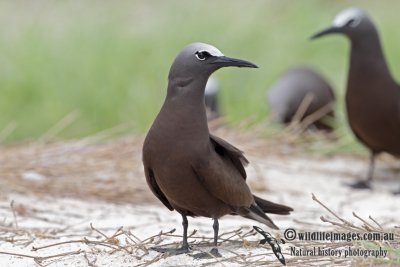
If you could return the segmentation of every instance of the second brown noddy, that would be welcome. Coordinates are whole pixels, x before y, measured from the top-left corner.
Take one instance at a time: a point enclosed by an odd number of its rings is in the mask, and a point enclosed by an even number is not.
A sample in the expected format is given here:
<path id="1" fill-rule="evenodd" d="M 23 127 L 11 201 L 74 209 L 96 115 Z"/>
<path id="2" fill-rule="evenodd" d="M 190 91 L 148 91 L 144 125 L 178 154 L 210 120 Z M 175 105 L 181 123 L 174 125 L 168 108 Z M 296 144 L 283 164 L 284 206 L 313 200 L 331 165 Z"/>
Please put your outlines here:
<path id="1" fill-rule="evenodd" d="M 289 124 L 299 115 L 299 122 L 314 118 L 310 123 L 309 128 L 315 128 L 320 130 L 333 131 L 332 123 L 334 116 L 334 108 L 335 96 L 332 88 L 326 80 L 317 72 L 307 67 L 302 66 L 292 68 L 286 71 L 270 88 L 267 95 L 273 118 L 279 122 L 285 124 Z M 299 114 L 302 108 L 305 108 L 302 114 Z"/>
<path id="2" fill-rule="evenodd" d="M 355 188 L 369 188 L 373 177 L 374 164 L 375 156 L 382 152 L 386 152 L 395 156 L 400 157 L 400 87 L 393 78 L 390 72 L 383 53 L 379 38 L 378 32 L 371 19 L 363 10 L 356 8 L 349 8 L 337 14 L 331 27 L 316 34 L 311 38 L 315 38 L 329 34 L 336 33 L 343 34 L 348 37 L 351 43 L 350 64 L 348 76 L 346 95 L 346 104 L 348 120 L 351 128 L 358 139 L 366 146 L 370 149 L 370 164 L 367 179 L 357 182 L 351 186 Z"/>
<path id="3" fill-rule="evenodd" d="M 216 48 L 210 45 L 202 43 L 194 43 L 186 46 L 176 57 L 169 72 L 167 94 L 163 105 L 151 127 L 145 139 L 143 147 L 143 161 L 145 174 L 148 185 L 157 198 L 170 210 L 175 210 L 181 214 L 183 219 L 183 243 L 180 249 L 157 248 L 156 251 L 177 254 L 189 252 L 190 248 L 187 241 L 188 216 L 200 216 L 212 218 L 214 222 L 214 248 L 209 252 L 215 256 L 220 256 L 217 248 L 218 228 L 219 230 L 218 218 L 228 214 L 235 214 L 258 221 L 274 229 L 279 229 L 265 213 L 284 214 L 289 214 L 292 208 L 267 201 L 253 195 L 246 183 L 246 173 L 244 167 L 248 162 L 241 151 L 222 139 L 209 133 L 204 102 L 204 93 L 206 84 L 209 77 L 213 72 L 221 68 L 230 66 L 256 68 L 257 66 L 247 61 L 226 57 Z"/>

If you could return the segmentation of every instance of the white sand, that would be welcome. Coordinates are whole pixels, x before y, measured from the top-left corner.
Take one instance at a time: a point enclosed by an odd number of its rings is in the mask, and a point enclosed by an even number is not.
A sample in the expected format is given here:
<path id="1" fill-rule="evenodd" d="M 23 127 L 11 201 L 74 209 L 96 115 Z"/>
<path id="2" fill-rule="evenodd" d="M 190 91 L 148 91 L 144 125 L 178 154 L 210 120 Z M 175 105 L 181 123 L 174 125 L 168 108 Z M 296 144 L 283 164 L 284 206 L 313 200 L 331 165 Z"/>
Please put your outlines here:
<path id="1" fill-rule="evenodd" d="M 103 246 L 78 243 L 69 243 L 35 251 L 30 250 L 33 246 L 38 247 L 62 241 L 77 240 L 86 237 L 91 240 L 101 240 L 100 235 L 90 229 L 90 224 L 108 235 L 112 235 L 121 226 L 142 240 L 158 233 L 176 228 L 175 234 L 181 235 L 181 217 L 175 212 L 171 212 L 159 204 L 135 203 L 128 205 L 106 203 L 99 201 L 88 201 L 53 197 L 41 198 L 14 193 L 10 193 L 0 203 L 0 252 L 7 252 L 38 256 L 44 256 L 76 251 L 82 249 L 82 253 L 42 261 L 42 265 L 59 266 L 121 266 L 135 266 L 155 258 L 160 254 L 150 250 L 148 254 L 138 259 L 144 252 L 139 250 L 132 254 L 122 250 L 111 254 L 109 249 Z M 321 222 L 320 216 L 333 217 L 310 197 L 312 192 L 318 199 L 339 215 L 359 225 L 360 221 L 352 216 L 353 211 L 366 220 L 370 215 L 385 227 L 392 227 L 400 222 L 400 196 L 394 197 L 389 191 L 400 188 L 399 174 L 392 171 L 386 162 L 378 161 L 373 191 L 353 191 L 343 186 L 343 183 L 352 181 L 358 177 L 363 177 L 368 163 L 363 161 L 337 158 L 318 160 L 283 158 L 270 158 L 266 160 L 250 157 L 251 165 L 247 168 L 250 186 L 256 189 L 266 187 L 268 191 L 254 193 L 270 200 L 292 206 L 296 210 L 289 216 L 270 216 L 282 230 L 272 231 L 250 220 L 233 216 L 227 216 L 220 220 L 220 233 L 228 232 L 243 226 L 246 233 L 255 224 L 277 236 L 289 227 L 314 231 L 319 229 L 330 230 L 334 229 L 330 224 Z M 232 250 L 236 253 L 269 253 L 261 257 L 280 266 L 274 255 L 264 247 L 247 247 L 242 244 L 222 243 L 220 251 L 225 257 L 234 256 L 227 250 Z M 177 255 L 156 261 L 152 266 L 198 266 L 215 260 L 196 260 L 188 255 Z M 197 229 L 196 238 L 189 241 L 201 241 L 203 237 L 212 238 L 212 220 L 207 218 L 189 218 L 189 233 Z M 4 255 L 0 253 L 0 266 L 38 266 L 32 258 Z M 163 237 L 162 244 L 181 241 L 181 237 Z M 208 247 L 193 245 L 194 254 L 200 250 L 209 251 L 211 243 Z M 2 227 L 13 227 L 17 230 L 27 230 L 26 234 L 7 231 Z M 287 260 L 291 258 L 288 244 L 282 246 Z M 16 217 L 17 228 L 10 205 L 11 200 L 18 213 Z M 261 236 L 245 238 L 252 241 L 260 240 Z M 234 266 L 238 264 L 224 262 L 226 266 Z M 120 245 L 126 244 L 124 239 L 120 237 Z"/>

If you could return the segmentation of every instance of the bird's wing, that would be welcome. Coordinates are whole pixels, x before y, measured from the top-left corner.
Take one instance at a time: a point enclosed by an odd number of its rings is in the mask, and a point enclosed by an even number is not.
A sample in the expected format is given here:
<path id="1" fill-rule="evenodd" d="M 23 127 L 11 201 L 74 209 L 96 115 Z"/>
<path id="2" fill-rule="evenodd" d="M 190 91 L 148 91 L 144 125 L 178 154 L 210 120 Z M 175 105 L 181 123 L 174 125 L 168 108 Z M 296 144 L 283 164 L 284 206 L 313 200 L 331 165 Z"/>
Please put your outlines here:
<path id="1" fill-rule="evenodd" d="M 245 180 L 234 166 L 228 157 L 221 158 L 217 153 L 213 152 L 214 154 L 207 160 L 192 166 L 194 172 L 200 182 L 211 195 L 231 207 L 233 213 L 265 224 L 274 229 L 278 229 L 278 228 L 256 203 L 252 194 Z"/>
<path id="2" fill-rule="evenodd" d="M 246 175 L 243 164 L 248 163 L 247 159 L 243 156 L 242 152 L 225 141 L 215 136 L 210 136 L 210 145 L 211 149 L 209 154 L 205 155 L 199 159 L 192 163 L 192 168 L 197 178 L 210 193 L 212 195 L 226 204 L 236 208 L 239 207 L 250 207 L 254 200 L 249 188 L 246 183 L 245 179 Z"/>
<path id="3" fill-rule="evenodd" d="M 169 202 L 166 197 L 161 190 L 158 185 L 154 176 L 154 173 L 151 168 L 148 168 L 145 164 L 145 169 L 144 167 L 146 179 L 148 185 L 153 193 L 168 209 L 172 211 L 174 209 Z"/>
<path id="4" fill-rule="evenodd" d="M 210 139 L 213 146 L 216 152 L 222 157 L 224 157 L 229 158 L 234 166 L 245 180 L 247 176 L 244 167 L 249 163 L 248 161 L 243 154 L 243 152 L 226 141 L 214 135 L 210 134 Z"/>
<path id="5" fill-rule="evenodd" d="M 212 149 L 208 155 L 192 165 L 192 168 L 197 178 L 211 195 L 220 200 L 231 207 L 233 212 L 244 217 L 252 219 L 265 224 L 274 229 L 279 229 L 257 204 L 245 180 L 246 174 L 243 165 L 248 163 L 242 152 L 222 139 L 212 135 L 211 134 L 210 139 Z"/>

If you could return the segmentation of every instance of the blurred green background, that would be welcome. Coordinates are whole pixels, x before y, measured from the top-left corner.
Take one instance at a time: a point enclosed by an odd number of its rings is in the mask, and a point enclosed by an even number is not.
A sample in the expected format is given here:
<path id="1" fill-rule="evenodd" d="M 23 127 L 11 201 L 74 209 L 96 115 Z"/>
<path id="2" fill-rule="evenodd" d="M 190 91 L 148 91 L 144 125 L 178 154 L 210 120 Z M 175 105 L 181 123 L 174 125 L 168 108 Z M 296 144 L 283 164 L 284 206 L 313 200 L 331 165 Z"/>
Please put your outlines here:
<path id="1" fill-rule="evenodd" d="M 175 56 L 184 45 L 196 41 L 206 42 L 214 45 L 227 55 L 249 60 L 259 65 L 260 69 L 254 70 L 224 69 L 216 73 L 222 87 L 221 96 L 222 109 L 228 120 L 233 125 L 250 116 L 261 124 L 268 120 L 268 109 L 265 99 L 265 91 L 280 74 L 290 67 L 301 64 L 311 66 L 321 72 L 335 88 L 338 100 L 339 132 L 349 133 L 344 111 L 343 97 L 347 73 L 349 46 L 344 37 L 333 36 L 310 42 L 309 36 L 330 24 L 337 12 L 349 6 L 358 6 L 367 10 L 374 19 L 380 32 L 384 49 L 392 71 L 397 78 L 400 71 L 400 58 L 399 1 L 386 1 L 254 0 L 250 1 L 228 0 L 183 1 L 145 0 L 139 1 L 0 1 L 0 133 L 5 143 L 27 140 L 35 140 L 52 129 L 57 136 L 63 138 L 82 137 L 123 124 L 130 125 L 130 132 L 145 133 L 156 115 L 165 97 L 168 71 Z"/>

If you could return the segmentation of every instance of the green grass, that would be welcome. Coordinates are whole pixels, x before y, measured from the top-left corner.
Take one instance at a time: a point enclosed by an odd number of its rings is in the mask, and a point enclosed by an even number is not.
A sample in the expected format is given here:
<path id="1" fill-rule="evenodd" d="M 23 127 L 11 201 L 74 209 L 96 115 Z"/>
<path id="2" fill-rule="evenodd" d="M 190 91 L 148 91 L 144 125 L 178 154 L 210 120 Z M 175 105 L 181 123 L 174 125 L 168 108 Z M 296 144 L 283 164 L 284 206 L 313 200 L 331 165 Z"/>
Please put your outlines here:
<path id="1" fill-rule="evenodd" d="M 267 120 L 268 110 L 265 99 L 265 91 L 281 73 L 292 66 L 303 64 L 312 66 L 324 75 L 333 85 L 338 96 L 339 132 L 349 133 L 344 113 L 343 98 L 347 69 L 348 44 L 343 37 L 335 36 L 311 42 L 307 39 L 311 34 L 329 25 L 337 12 L 346 7 L 355 5 L 363 7 L 371 13 L 380 30 L 384 47 L 394 74 L 400 74 L 400 37 L 397 20 L 400 3 L 396 1 L 316 1 L 269 0 L 241 1 L 237 0 L 175 1 L 150 0 L 143 1 L 0 1 L 0 131 L 14 122 L 18 127 L 3 141 L 10 142 L 38 138 L 71 112 L 78 112 L 80 117 L 60 133 L 61 138 L 81 137 L 125 123 L 133 126 L 135 132 L 142 133 L 147 130 L 158 111 L 164 99 L 169 68 L 172 61 L 181 48 L 190 42 L 199 41 L 213 44 L 223 51 L 226 55 L 250 60 L 259 65 L 261 69 L 224 69 L 216 73 L 222 86 L 221 99 L 223 112 L 231 123 L 235 124 L 248 117 L 255 117 L 259 122 Z"/>

